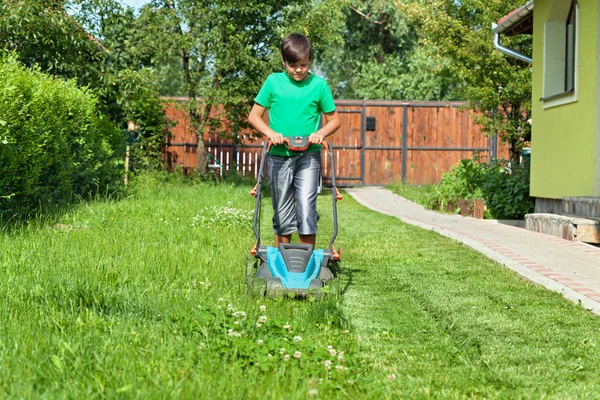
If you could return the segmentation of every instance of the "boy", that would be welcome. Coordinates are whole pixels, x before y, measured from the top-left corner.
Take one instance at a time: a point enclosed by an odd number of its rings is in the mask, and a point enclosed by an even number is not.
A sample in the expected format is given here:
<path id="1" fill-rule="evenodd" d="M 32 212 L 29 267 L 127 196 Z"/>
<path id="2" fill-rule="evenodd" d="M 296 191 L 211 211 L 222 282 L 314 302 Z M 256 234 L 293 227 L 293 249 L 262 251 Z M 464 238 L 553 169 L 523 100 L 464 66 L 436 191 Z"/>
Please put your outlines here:
<path id="1" fill-rule="evenodd" d="M 318 215 L 316 209 L 317 193 L 321 170 L 320 160 L 321 144 L 326 136 L 331 135 L 341 126 L 331 92 L 325 80 L 308 72 L 312 57 L 312 43 L 302 34 L 290 34 L 283 41 L 281 47 L 282 62 L 287 71 L 272 74 L 267 78 L 255 99 L 255 103 L 247 119 L 257 131 L 267 136 L 273 144 L 270 151 L 267 165 L 274 212 L 273 225 L 276 247 L 280 243 L 289 243 L 293 232 L 298 232 L 300 243 L 315 245 L 316 241 Z M 284 143 L 285 136 L 308 136 L 309 148 L 303 152 L 290 151 Z M 269 108 L 269 126 L 264 122 L 262 117 Z M 325 115 L 325 124 L 319 129 L 321 112 Z"/>

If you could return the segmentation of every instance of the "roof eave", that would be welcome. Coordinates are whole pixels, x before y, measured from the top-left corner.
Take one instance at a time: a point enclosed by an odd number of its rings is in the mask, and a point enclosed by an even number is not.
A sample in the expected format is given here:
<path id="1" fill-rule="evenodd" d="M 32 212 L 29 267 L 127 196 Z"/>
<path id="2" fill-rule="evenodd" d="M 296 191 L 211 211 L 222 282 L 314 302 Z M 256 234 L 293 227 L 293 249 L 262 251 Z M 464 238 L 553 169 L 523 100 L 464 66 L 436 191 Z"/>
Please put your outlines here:
<path id="1" fill-rule="evenodd" d="M 531 0 L 521 8 L 515 10 L 506 16 L 499 20 L 497 26 L 493 27 L 493 32 L 499 34 L 503 34 L 507 36 L 515 35 L 517 34 L 532 33 L 532 24 L 533 16 L 534 0 Z"/>

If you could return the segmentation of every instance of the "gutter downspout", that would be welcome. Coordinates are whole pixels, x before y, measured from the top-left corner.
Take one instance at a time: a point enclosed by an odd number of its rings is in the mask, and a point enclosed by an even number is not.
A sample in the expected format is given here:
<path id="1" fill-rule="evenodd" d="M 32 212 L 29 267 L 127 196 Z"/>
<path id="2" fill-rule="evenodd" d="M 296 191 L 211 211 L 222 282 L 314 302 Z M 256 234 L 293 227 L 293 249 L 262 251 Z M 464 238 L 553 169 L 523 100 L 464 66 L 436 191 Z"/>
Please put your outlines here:
<path id="1" fill-rule="evenodd" d="M 499 33 L 494 32 L 494 45 L 496 49 L 505 54 L 516 58 L 531 64 L 532 62 L 532 58 L 526 56 L 506 47 L 505 47 L 500 44 L 500 37 Z M 495 29 L 498 25 L 492 22 L 492 29 Z"/>

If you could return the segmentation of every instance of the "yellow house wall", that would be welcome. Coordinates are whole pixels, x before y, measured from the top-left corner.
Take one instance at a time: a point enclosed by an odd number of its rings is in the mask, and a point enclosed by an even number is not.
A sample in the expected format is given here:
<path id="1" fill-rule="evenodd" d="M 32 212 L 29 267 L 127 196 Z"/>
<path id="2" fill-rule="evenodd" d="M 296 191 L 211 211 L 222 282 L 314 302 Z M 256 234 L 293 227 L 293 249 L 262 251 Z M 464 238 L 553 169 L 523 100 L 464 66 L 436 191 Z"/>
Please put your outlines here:
<path id="1" fill-rule="evenodd" d="M 571 196 L 600 196 L 600 177 L 596 169 L 600 167 L 596 161 L 598 148 L 600 141 L 598 137 L 597 120 L 598 95 L 597 84 L 598 54 L 598 21 L 599 13 L 597 0 L 578 0 L 580 9 L 579 16 L 578 55 L 579 59 L 578 72 L 577 101 L 571 103 L 544 109 L 540 99 L 543 95 L 544 41 L 544 26 L 550 14 L 552 0 L 536 0 L 534 10 L 532 127 L 531 164 L 531 196 L 558 199 Z"/>

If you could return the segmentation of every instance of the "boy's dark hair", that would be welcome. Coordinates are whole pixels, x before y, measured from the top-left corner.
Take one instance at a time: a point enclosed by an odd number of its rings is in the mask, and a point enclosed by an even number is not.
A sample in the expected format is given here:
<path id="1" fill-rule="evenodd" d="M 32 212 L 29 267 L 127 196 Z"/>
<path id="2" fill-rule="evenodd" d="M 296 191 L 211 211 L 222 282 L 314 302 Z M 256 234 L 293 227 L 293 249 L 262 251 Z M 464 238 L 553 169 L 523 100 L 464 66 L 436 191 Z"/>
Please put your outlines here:
<path id="1" fill-rule="evenodd" d="M 294 63 L 306 57 L 308 57 L 312 62 L 312 45 L 309 39 L 305 36 L 301 34 L 290 34 L 285 37 L 281 45 L 281 53 L 283 60 L 289 63 Z"/>

